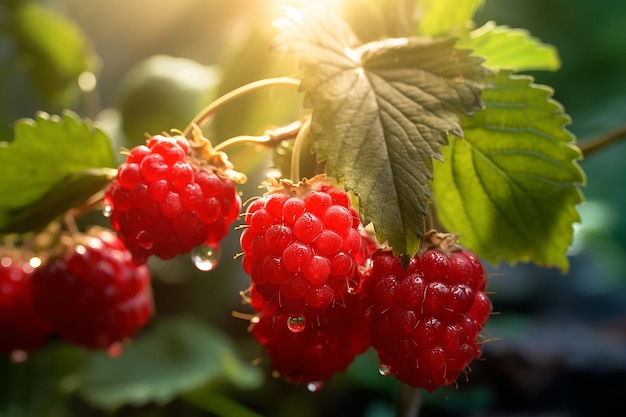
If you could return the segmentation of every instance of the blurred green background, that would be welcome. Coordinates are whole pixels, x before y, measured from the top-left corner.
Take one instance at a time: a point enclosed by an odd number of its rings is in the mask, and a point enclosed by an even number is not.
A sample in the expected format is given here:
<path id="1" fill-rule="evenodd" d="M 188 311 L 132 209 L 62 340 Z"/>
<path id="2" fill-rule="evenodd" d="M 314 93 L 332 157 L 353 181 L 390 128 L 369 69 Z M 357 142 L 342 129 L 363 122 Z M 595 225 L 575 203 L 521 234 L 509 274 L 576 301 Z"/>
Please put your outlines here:
<path id="1" fill-rule="evenodd" d="M 424 397 L 422 416 L 619 416 L 626 388 L 626 218 L 623 214 L 626 210 L 626 140 L 587 156 L 581 163 L 587 175 L 586 203 L 579 207 L 583 222 L 578 226 L 570 254 L 571 269 L 567 274 L 530 265 L 489 265 L 493 305 L 498 314 L 487 325 L 483 359 L 472 364 L 468 379 Z M 100 122 L 122 148 L 143 142 L 145 132 L 156 133 L 173 128 L 183 129 L 200 108 L 221 93 L 261 78 L 294 74 L 294 60 L 267 56 L 267 47 L 275 33 L 270 23 L 279 13 L 279 0 L 55 0 L 40 3 L 75 21 L 90 42 L 98 84 L 91 90 L 87 78 L 85 90 L 73 100 L 51 102 L 34 87 L 26 70 L 28 66 L 5 36 L 0 36 L 0 56 L 2 91 L 0 134 L 9 135 L 12 121 L 42 110 L 57 114 L 64 106 Z M 234 365 L 221 371 L 205 371 L 206 384 L 190 384 L 184 396 L 162 394 L 162 402 L 123 406 L 114 413 L 123 416 L 294 416 L 393 417 L 399 384 L 378 374 L 372 352 L 359 357 L 353 366 L 315 393 L 272 377 L 266 359 L 253 369 L 246 364 L 264 356 L 247 331 L 247 321 L 232 317 L 231 311 L 249 312 L 238 294 L 248 285 L 237 258 L 239 233 L 233 232 L 222 245 L 220 263 L 213 272 L 198 272 L 186 256 L 167 262 L 152 262 L 158 319 L 192 317 L 192 327 L 177 326 L 184 341 L 195 337 L 202 348 L 184 364 L 201 373 L 203 353 L 213 362 L 211 343 L 234 352 Z M 563 104 L 573 121 L 569 128 L 583 144 L 626 125 L 626 4 L 621 0 L 488 0 L 476 16 L 477 26 L 489 20 L 525 30 L 558 48 L 563 66 L 557 73 L 532 73 L 537 82 L 555 88 L 554 98 Z M 107 367 L 65 347 L 53 346 L 18 365 L 5 360 L 0 367 L 0 416 L 110 416 L 90 401 L 88 395 L 75 395 L 81 382 L 73 370 L 84 365 Z M 300 98 L 287 88 L 256 93 L 222 110 L 206 129 L 216 142 L 238 134 L 260 134 L 264 129 L 288 123 L 299 115 Z M 240 151 L 230 155 L 235 165 L 254 179 L 270 168 L 269 152 Z M 255 180 L 241 187 L 244 200 L 260 193 Z M 6 27 L 7 7 L 20 2 L 4 0 L 0 16 Z M 82 221 L 106 224 L 98 212 Z M 176 372 L 166 373 L 161 378 L 178 381 Z M 129 361 L 127 373 L 141 372 Z M 164 393 L 176 388 L 165 384 Z"/>

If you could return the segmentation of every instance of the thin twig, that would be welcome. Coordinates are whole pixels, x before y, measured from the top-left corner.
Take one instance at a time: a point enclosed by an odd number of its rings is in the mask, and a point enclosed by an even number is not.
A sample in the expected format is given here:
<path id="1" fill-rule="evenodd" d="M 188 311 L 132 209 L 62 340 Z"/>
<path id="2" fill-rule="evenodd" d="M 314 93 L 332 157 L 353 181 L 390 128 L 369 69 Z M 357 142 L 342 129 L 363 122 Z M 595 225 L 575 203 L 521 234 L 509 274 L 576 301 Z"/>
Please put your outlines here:
<path id="1" fill-rule="evenodd" d="M 587 157 L 591 154 L 596 152 L 618 141 L 626 138 L 626 125 L 620 127 L 601 136 L 597 138 L 580 143 L 579 146 L 584 156 Z"/>
<path id="2" fill-rule="evenodd" d="M 75 217 L 69 212 L 68 212 L 64 214 L 63 220 L 65 225 L 70 234 L 74 235 L 78 235 L 80 232 L 78 225 L 77 225 Z"/>
<path id="3" fill-rule="evenodd" d="M 303 123 L 302 121 L 298 120 L 287 125 L 274 129 L 266 131 L 264 135 L 260 136 L 239 136 L 228 139 L 215 145 L 213 149 L 216 152 L 224 151 L 228 148 L 242 144 L 250 143 L 267 146 L 278 146 L 283 141 L 292 139 L 296 137 Z"/>
<path id="4" fill-rule="evenodd" d="M 194 125 L 201 127 L 207 122 L 220 107 L 236 99 L 254 91 L 264 88 L 280 86 L 284 86 L 299 87 L 300 81 L 296 79 L 288 77 L 279 77 L 277 78 L 263 79 L 247 84 L 229 92 L 215 100 L 203 109 L 200 112 L 188 125 L 182 133 L 184 136 L 191 139 L 191 133 Z"/>
<path id="5" fill-rule="evenodd" d="M 405 384 L 401 384 L 397 402 L 396 417 L 419 417 L 422 399 L 422 393 L 420 388 L 416 388 Z"/>
<path id="6" fill-rule="evenodd" d="M 291 158 L 291 170 L 290 175 L 291 179 L 295 184 L 301 180 L 300 175 L 300 159 L 302 150 L 302 146 L 305 139 L 308 134 L 311 121 L 311 119 L 307 118 L 302 125 L 299 130 L 293 145 L 292 153 Z"/>
<path id="7" fill-rule="evenodd" d="M 246 144 L 269 145 L 271 138 L 269 135 L 257 136 L 243 135 L 230 138 L 220 143 L 213 148 L 213 152 L 222 152 L 226 149 L 235 146 L 235 145 Z"/>

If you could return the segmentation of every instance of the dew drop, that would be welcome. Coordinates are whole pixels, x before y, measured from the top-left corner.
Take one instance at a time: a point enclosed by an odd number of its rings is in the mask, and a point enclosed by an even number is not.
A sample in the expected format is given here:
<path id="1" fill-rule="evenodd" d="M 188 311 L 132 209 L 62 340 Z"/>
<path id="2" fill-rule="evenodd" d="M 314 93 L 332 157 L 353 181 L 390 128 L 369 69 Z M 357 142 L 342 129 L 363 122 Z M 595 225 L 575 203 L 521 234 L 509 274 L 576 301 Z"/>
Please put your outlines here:
<path id="1" fill-rule="evenodd" d="M 379 373 L 383 376 L 387 376 L 391 375 L 392 371 L 390 366 L 385 364 L 380 364 L 379 369 Z"/>
<path id="2" fill-rule="evenodd" d="M 220 260 L 221 256 L 221 252 L 219 246 L 202 245 L 193 249 L 191 253 L 191 259 L 194 265 L 201 271 L 205 272 L 213 270 L 218 264 Z"/>
<path id="3" fill-rule="evenodd" d="M 114 343 L 108 347 L 106 351 L 108 356 L 112 358 L 114 358 L 118 357 L 122 354 L 123 350 L 123 347 L 121 343 L 117 342 L 118 343 Z"/>
<path id="4" fill-rule="evenodd" d="M 112 213 L 113 210 L 111 206 L 107 205 L 108 206 L 105 206 L 102 212 L 103 216 L 107 218 L 111 217 Z"/>
<path id="5" fill-rule="evenodd" d="M 319 392 L 323 387 L 324 383 L 320 381 L 315 381 L 313 382 L 309 382 L 307 385 L 307 389 L 311 392 Z"/>
<path id="6" fill-rule="evenodd" d="M 298 316 L 290 316 L 287 320 L 287 326 L 290 331 L 294 333 L 299 333 L 303 331 L 305 329 L 306 325 L 306 320 L 304 316 L 300 315 Z"/>
<path id="7" fill-rule="evenodd" d="M 9 358 L 11 362 L 16 364 L 25 362 L 28 358 L 28 354 L 26 351 L 22 350 L 13 350 L 10 354 Z"/>
<path id="8" fill-rule="evenodd" d="M 137 234 L 136 239 L 137 244 L 142 248 L 148 250 L 152 248 L 154 244 L 154 241 L 150 233 L 144 230 L 142 230 Z"/>

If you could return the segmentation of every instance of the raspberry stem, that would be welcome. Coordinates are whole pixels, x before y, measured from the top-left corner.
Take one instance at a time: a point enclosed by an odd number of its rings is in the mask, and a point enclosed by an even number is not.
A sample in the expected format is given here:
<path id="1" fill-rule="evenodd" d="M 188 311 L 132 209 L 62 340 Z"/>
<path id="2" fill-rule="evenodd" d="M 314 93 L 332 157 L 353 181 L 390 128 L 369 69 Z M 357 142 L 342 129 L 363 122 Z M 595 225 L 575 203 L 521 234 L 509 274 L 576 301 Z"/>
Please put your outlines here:
<path id="1" fill-rule="evenodd" d="M 90 197 L 81 205 L 69 211 L 73 217 L 78 218 L 84 214 L 93 210 L 100 208 L 104 206 L 104 190 L 103 190 L 96 193 Z M 117 172 L 116 170 L 113 171 Z"/>
<path id="2" fill-rule="evenodd" d="M 193 126 L 196 125 L 202 127 L 215 113 L 222 106 L 234 100 L 251 92 L 264 88 L 277 86 L 281 85 L 299 87 L 301 82 L 295 78 L 287 77 L 278 77 L 276 78 L 263 79 L 242 86 L 223 95 L 211 103 L 199 112 L 196 116 L 188 125 L 182 133 L 188 140 L 193 140 Z"/>
<path id="3" fill-rule="evenodd" d="M 74 216 L 71 212 L 66 212 L 63 218 L 63 221 L 67 230 L 73 235 L 77 235 L 79 233 L 79 229 Z"/>
<path id="4" fill-rule="evenodd" d="M 241 144 L 247 144 L 249 143 L 263 145 L 270 147 L 279 145 L 283 141 L 291 139 L 297 136 L 303 125 L 302 121 L 298 120 L 288 125 L 271 130 L 267 130 L 264 135 L 258 136 L 252 136 L 246 135 L 233 137 L 222 142 L 213 147 L 214 152 L 223 152 L 228 148 Z"/>
<path id="5" fill-rule="evenodd" d="M 421 389 L 404 384 L 400 385 L 400 392 L 397 400 L 396 415 L 398 417 L 419 417 L 421 405 L 422 400 Z"/>
<path id="6" fill-rule="evenodd" d="M 291 158 L 291 168 L 290 176 L 293 183 L 298 183 L 300 180 L 300 157 L 302 150 L 302 145 L 307 135 L 308 135 L 311 121 L 311 118 L 307 118 L 302 125 L 298 133 L 294 142 Z"/>

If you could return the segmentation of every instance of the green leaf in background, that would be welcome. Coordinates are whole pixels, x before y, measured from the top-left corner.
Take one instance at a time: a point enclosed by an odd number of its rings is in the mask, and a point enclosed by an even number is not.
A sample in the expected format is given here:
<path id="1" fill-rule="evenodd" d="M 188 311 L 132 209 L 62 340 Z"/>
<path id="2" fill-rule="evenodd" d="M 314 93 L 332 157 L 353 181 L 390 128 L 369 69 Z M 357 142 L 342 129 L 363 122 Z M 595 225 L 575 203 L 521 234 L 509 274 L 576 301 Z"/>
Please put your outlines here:
<path id="1" fill-rule="evenodd" d="M 415 0 L 344 0 L 340 2 L 341 6 L 341 15 L 349 24 L 356 35 L 364 42 L 374 41 L 389 38 L 403 37 L 412 35 L 419 17 L 416 12 L 418 5 Z"/>
<path id="2" fill-rule="evenodd" d="M 443 36 L 458 35 L 468 31 L 470 22 L 476 12 L 483 4 L 485 0 L 418 0 L 418 8 L 421 18 L 418 27 L 417 34 L 424 36 Z"/>
<path id="3" fill-rule="evenodd" d="M 221 70 L 216 66 L 203 65 L 196 61 L 186 58 L 157 54 L 148 57 L 134 65 L 125 75 L 119 84 L 119 95 L 117 104 L 122 118 L 122 128 L 128 141 L 129 147 L 146 144 L 147 135 L 159 134 L 163 132 L 171 133 L 173 129 L 183 130 L 200 110 L 216 98 L 216 92 L 221 76 Z"/>
<path id="4" fill-rule="evenodd" d="M 462 134 L 459 124 L 460 115 L 480 108 L 480 81 L 486 73 L 480 59 L 469 56 L 468 51 L 455 49 L 453 39 L 404 38 L 358 45 L 355 37 L 345 22 L 330 14 L 305 13 L 290 8 L 276 24 L 283 32 L 272 45 L 277 52 L 301 54 L 300 65 L 304 71 L 301 88 L 305 93 L 304 106 L 313 108 L 311 128 L 318 160 L 325 161 L 327 174 L 336 178 L 343 178 L 347 189 L 353 190 L 359 199 L 359 209 L 364 225 L 373 222 L 378 240 L 392 246 L 396 254 L 414 254 L 418 247 L 429 205 L 432 158 L 440 158 L 440 145 L 446 145 L 448 133 Z"/>
<path id="5" fill-rule="evenodd" d="M 95 353 L 88 358 L 86 373 L 80 389 L 80 394 L 93 405 L 106 409 L 115 409 L 125 405 L 140 406 L 151 402 L 158 403 L 165 403 L 186 392 L 198 389 L 213 381 L 221 379 L 229 382 L 243 389 L 257 388 L 262 382 L 262 374 L 260 369 L 241 361 L 236 355 L 234 346 L 226 336 L 218 330 L 189 317 L 163 319 L 154 323 L 154 326 L 135 339 L 131 345 L 125 349 L 120 357 L 112 358 L 105 353 Z"/>
<path id="6" fill-rule="evenodd" d="M 208 136 L 215 143 L 243 134 L 258 135 L 264 134 L 266 130 L 286 125 L 301 117 L 302 97 L 293 86 L 260 90 L 243 96 L 224 106 L 216 113 L 208 127 Z M 254 13 L 255 17 L 242 26 L 248 33 L 230 41 L 227 57 L 223 62 L 223 72 L 222 81 L 219 87 L 219 95 L 225 94 L 246 84 L 268 78 L 290 76 L 297 71 L 297 60 L 294 56 L 287 59 L 277 56 L 268 56 L 267 51 L 268 44 L 276 33 L 268 23 L 272 20 L 266 8 L 261 8 Z M 239 171 L 247 172 L 248 178 L 258 177 L 264 178 L 266 170 L 272 164 L 286 176 L 289 174 L 289 166 L 280 162 L 289 159 L 288 152 L 282 145 L 273 151 L 260 148 L 250 153 L 250 148 L 246 146 L 229 148 L 229 158 Z M 244 193 L 258 193 L 258 185 L 250 182 L 241 187 Z M 287 141 L 283 144 L 292 144 Z"/>
<path id="7" fill-rule="evenodd" d="M 463 119 L 464 139 L 451 137 L 450 146 L 443 150 L 444 163 L 435 165 L 433 189 L 439 220 L 447 230 L 461 234 L 460 242 L 490 262 L 531 262 L 545 266 L 555 266 L 565 271 L 568 267 L 566 252 L 572 240 L 574 223 L 580 220 L 575 206 L 583 200 L 579 187 L 585 183 L 584 175 L 576 161 L 581 158 L 581 152 L 574 145 L 575 137 L 564 128 L 571 121 L 559 103 L 552 100 L 550 88 L 533 84 L 531 77 L 514 75 L 503 70 L 492 79 L 492 86 L 482 91 L 486 109 Z"/>
<path id="8" fill-rule="evenodd" d="M 68 397 L 76 389 L 77 375 L 81 372 L 84 362 L 84 355 L 82 350 L 68 344 L 60 343 L 50 343 L 43 348 L 30 353 L 25 361 L 20 363 L 13 363 L 3 356 L 0 362 L 0 417 L 64 417 L 69 416 Z"/>
<path id="9" fill-rule="evenodd" d="M 475 55 L 486 57 L 485 66 L 496 69 L 500 68 L 518 71 L 537 70 L 544 70 L 557 71 L 560 66 L 560 59 L 556 48 L 551 45 L 546 44 L 531 36 L 527 30 L 521 29 L 513 29 L 506 26 L 498 26 L 493 22 L 488 22 L 483 26 L 472 31 L 467 36 L 459 39 L 459 46 L 466 47 L 473 50 Z"/>
<path id="10" fill-rule="evenodd" d="M 93 126 L 90 122 L 81 120 L 77 115 L 68 111 L 61 116 L 39 113 L 35 119 L 26 119 L 18 121 L 15 127 L 15 137 L 11 143 L 0 142 L 0 233 L 21 233 L 34 230 L 75 206 L 81 204 L 103 187 L 114 172 L 115 160 L 109 139 L 103 131 Z"/>
<path id="11" fill-rule="evenodd" d="M 78 92 L 78 78 L 81 73 L 94 70 L 96 60 L 86 37 L 81 28 L 68 18 L 34 2 L 22 2 L 14 9 L 11 23 L 21 56 L 31 74 L 34 83 L 39 89 L 43 96 L 52 103 L 60 107 L 73 104 Z"/>

